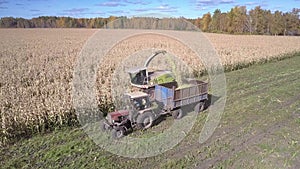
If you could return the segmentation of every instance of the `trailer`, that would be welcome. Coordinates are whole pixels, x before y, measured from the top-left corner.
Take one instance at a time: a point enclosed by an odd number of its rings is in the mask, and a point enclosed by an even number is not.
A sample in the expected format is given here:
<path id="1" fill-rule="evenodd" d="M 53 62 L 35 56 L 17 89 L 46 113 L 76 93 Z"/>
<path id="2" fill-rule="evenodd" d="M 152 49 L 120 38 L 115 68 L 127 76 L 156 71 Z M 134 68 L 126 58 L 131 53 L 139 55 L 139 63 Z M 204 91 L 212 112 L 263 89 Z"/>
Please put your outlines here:
<path id="1" fill-rule="evenodd" d="M 205 103 L 208 99 L 208 83 L 202 81 L 196 80 L 192 79 L 194 80 L 187 80 L 187 83 L 182 85 L 183 86 L 178 87 L 178 83 L 174 82 L 162 84 L 157 84 L 155 87 L 155 100 L 163 105 L 162 110 L 162 114 L 171 113 L 174 118 L 177 119 L 181 118 L 184 115 L 181 107 L 194 105 L 194 111 L 197 112 L 203 111 L 205 104 Z"/>

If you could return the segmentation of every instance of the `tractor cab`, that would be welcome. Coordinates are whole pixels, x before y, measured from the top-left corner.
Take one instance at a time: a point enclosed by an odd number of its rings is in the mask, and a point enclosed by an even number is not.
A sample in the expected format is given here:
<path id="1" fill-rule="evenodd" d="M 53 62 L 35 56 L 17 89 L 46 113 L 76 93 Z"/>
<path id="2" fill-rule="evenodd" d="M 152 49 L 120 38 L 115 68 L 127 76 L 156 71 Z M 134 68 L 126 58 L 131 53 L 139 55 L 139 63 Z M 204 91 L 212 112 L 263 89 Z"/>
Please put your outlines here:
<path id="1" fill-rule="evenodd" d="M 141 111 L 147 109 L 151 107 L 151 103 L 149 97 L 150 96 L 146 93 L 142 92 L 132 92 L 134 93 L 130 93 L 126 94 L 130 100 L 130 101 L 134 108 L 135 109 L 138 111 Z"/>

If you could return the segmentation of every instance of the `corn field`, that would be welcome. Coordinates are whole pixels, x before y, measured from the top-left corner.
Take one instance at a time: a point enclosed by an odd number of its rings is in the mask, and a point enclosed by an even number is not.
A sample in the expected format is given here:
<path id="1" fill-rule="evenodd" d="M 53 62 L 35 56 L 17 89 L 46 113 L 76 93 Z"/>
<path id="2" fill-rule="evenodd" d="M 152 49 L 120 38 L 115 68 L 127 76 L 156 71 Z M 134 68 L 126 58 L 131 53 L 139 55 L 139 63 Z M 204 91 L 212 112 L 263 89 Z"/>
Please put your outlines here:
<path id="1" fill-rule="evenodd" d="M 44 132 L 63 125 L 77 125 L 76 116 L 71 101 L 71 87 L 73 72 L 76 60 L 83 46 L 88 39 L 96 30 L 88 29 L 0 29 L 0 35 L 1 39 L 0 44 L 0 116 L 0 134 L 1 138 L 0 145 L 1 146 L 21 136 L 28 136 L 34 133 Z M 139 51 L 145 47 L 149 48 L 162 49 L 167 50 L 171 56 L 176 56 L 192 69 L 188 71 L 203 71 L 203 66 L 200 61 L 192 51 L 178 42 L 162 36 L 154 34 L 150 35 L 131 37 L 119 43 L 108 53 L 106 58 L 102 62 L 106 64 L 100 65 L 97 76 L 97 100 L 100 109 L 104 111 L 112 108 L 112 98 L 111 94 L 118 91 L 111 91 L 111 87 L 119 84 L 118 80 L 111 81 L 117 77 L 125 77 L 114 72 L 124 72 L 128 68 L 142 64 L 152 51 L 146 51 L 144 56 L 136 59 L 136 63 L 126 62 L 126 58 L 133 53 L 139 56 Z M 288 54 L 300 51 L 300 37 L 282 37 L 268 36 L 226 35 L 205 33 L 205 35 L 210 41 L 217 51 L 226 70 L 233 70 L 255 62 L 263 62 L 277 58 L 284 57 Z M 162 64 L 168 61 L 161 59 L 157 59 L 153 61 L 153 68 Z M 186 71 L 186 67 L 182 65 L 181 71 Z M 112 32 L 119 30 L 108 30 Z M 128 84 L 123 87 L 128 88 Z M 171 67 L 166 67 L 172 69 L 172 64 Z"/>

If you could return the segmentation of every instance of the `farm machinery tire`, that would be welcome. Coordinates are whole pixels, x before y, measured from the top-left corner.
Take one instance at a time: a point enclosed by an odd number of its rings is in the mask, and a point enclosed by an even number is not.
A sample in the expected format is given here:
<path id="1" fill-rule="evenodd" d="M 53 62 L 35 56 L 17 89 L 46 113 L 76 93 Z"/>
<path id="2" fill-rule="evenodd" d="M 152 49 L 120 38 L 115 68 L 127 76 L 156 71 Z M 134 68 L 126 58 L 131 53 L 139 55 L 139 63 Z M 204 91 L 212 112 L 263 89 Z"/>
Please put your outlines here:
<path id="1" fill-rule="evenodd" d="M 125 129 L 122 127 L 118 127 L 120 128 L 116 128 L 112 130 L 112 138 L 114 139 L 118 139 L 122 138 L 125 134 Z"/>
<path id="2" fill-rule="evenodd" d="M 194 108 L 194 111 L 197 113 L 199 113 L 203 111 L 205 107 L 205 101 L 203 101 L 198 103 L 197 103 Z"/>
<path id="3" fill-rule="evenodd" d="M 138 115 L 137 120 L 137 127 L 140 129 L 147 129 L 149 128 L 153 125 L 154 121 L 154 116 L 152 112 L 148 111 L 149 112 L 146 112 L 142 114 Z"/>
<path id="4" fill-rule="evenodd" d="M 110 130 L 113 128 L 111 126 L 104 122 L 102 122 L 101 125 L 101 129 L 103 132 L 106 131 Z"/>
<path id="5" fill-rule="evenodd" d="M 173 118 L 176 119 L 181 119 L 184 115 L 183 111 L 181 110 L 183 109 L 178 109 L 172 112 L 172 114 Z"/>

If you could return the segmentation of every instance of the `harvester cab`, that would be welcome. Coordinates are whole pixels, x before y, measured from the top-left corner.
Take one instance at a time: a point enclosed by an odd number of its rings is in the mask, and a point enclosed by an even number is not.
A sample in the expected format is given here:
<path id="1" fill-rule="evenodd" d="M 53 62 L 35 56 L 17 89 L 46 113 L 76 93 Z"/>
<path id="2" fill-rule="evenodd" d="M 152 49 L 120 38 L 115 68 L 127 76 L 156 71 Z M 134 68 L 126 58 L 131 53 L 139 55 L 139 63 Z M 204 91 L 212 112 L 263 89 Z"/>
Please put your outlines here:
<path id="1" fill-rule="evenodd" d="M 149 77 L 147 69 L 147 67 L 142 67 L 144 68 L 140 68 L 130 69 L 128 72 L 130 76 L 130 81 L 132 85 L 137 86 L 147 85 L 149 81 Z"/>
<path id="2" fill-rule="evenodd" d="M 150 56 L 148 58 L 145 62 L 143 67 L 135 68 L 128 70 L 128 71 L 130 78 L 131 85 L 142 89 L 147 89 L 155 86 L 155 84 L 165 83 L 175 81 L 175 79 L 171 71 L 165 70 L 158 70 L 150 72 L 148 71 L 148 67 L 150 63 L 157 55 L 162 54 L 166 54 L 166 51 L 164 50 L 160 50 L 155 52 Z"/>

